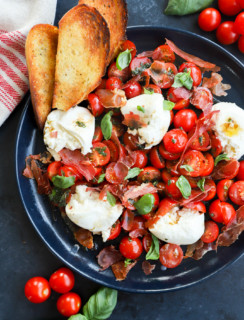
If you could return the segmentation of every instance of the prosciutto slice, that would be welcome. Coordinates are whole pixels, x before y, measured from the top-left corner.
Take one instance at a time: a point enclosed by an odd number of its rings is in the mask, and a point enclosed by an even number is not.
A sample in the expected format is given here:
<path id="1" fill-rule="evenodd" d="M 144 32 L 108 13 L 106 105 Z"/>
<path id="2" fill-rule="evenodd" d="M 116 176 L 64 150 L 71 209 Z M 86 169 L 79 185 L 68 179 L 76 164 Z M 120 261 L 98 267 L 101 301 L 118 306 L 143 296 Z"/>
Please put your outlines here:
<path id="1" fill-rule="evenodd" d="M 220 74 L 213 72 L 212 72 L 210 78 L 204 77 L 203 79 L 202 86 L 208 88 L 212 93 L 213 94 L 217 96 L 225 96 L 228 94 L 224 91 L 231 89 L 231 85 L 222 83 L 223 78 Z"/>
<path id="2" fill-rule="evenodd" d="M 103 269 L 100 270 L 103 271 L 105 270 L 114 264 L 124 259 L 122 255 L 115 247 L 111 245 L 101 250 L 97 257 L 99 266 Z"/>
<path id="3" fill-rule="evenodd" d="M 196 243 L 187 246 L 187 250 L 185 254 L 185 258 L 191 257 L 192 258 L 196 260 L 198 260 L 202 258 L 208 251 L 217 250 L 217 244 L 213 242 L 214 243 L 205 243 L 200 239 Z"/>
<path id="4" fill-rule="evenodd" d="M 135 259 L 135 261 L 131 263 L 126 266 L 125 265 L 124 261 L 121 261 L 116 263 L 112 265 L 112 270 L 115 276 L 117 281 L 121 281 L 125 279 L 129 271 L 136 265 L 137 261 Z"/>
<path id="5" fill-rule="evenodd" d="M 143 260 L 142 267 L 143 271 L 145 274 L 146 275 L 150 275 L 155 268 L 157 266 L 155 265 L 150 264 L 150 262 L 145 260 L 144 262 Z"/>
<path id="6" fill-rule="evenodd" d="M 93 241 L 93 237 L 92 233 L 88 230 L 84 229 L 80 227 L 74 232 L 74 236 L 77 241 L 83 246 L 89 249 L 92 249 L 94 245 Z"/>
<path id="7" fill-rule="evenodd" d="M 155 193 L 157 192 L 157 188 L 151 183 L 144 183 L 139 186 L 135 185 L 136 186 L 131 186 L 128 191 L 126 191 L 122 199 L 123 204 L 124 203 L 128 202 L 129 199 L 135 199 L 148 193 Z"/>
<path id="8" fill-rule="evenodd" d="M 225 160 L 221 161 L 215 166 L 211 176 L 214 180 L 227 179 L 233 179 L 237 175 L 239 168 L 240 164 L 237 160 L 233 159 L 227 161 Z"/>
<path id="9" fill-rule="evenodd" d="M 104 89 L 100 89 L 96 90 L 96 95 L 98 96 L 101 103 L 105 108 L 120 108 L 126 105 L 127 101 L 124 91 L 116 88 L 117 89 L 112 90 Z"/>

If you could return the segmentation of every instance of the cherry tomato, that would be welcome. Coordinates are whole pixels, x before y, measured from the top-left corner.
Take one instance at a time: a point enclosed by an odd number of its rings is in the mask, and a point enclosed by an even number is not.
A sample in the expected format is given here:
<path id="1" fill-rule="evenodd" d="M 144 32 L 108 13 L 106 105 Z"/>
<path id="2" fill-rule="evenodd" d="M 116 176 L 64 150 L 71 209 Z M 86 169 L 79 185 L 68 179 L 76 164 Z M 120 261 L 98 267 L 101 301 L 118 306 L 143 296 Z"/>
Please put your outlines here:
<path id="1" fill-rule="evenodd" d="M 206 213 L 206 207 L 204 203 L 200 201 L 196 202 L 193 202 L 189 203 L 186 205 L 185 206 L 186 208 L 190 208 L 190 209 L 198 211 L 204 213 Z"/>
<path id="2" fill-rule="evenodd" d="M 96 89 L 96 90 L 101 89 L 105 89 L 106 87 L 106 83 L 107 79 L 103 78 L 101 81 L 101 82 L 97 88 Z"/>
<path id="3" fill-rule="evenodd" d="M 62 165 L 61 161 L 55 161 L 51 163 L 50 163 L 47 169 L 47 170 L 48 177 L 51 181 L 53 177 L 59 174 L 59 170 Z"/>
<path id="4" fill-rule="evenodd" d="M 206 221 L 205 224 L 205 229 L 204 233 L 201 238 L 201 240 L 205 243 L 209 243 L 214 242 L 217 238 L 219 234 L 219 230 L 218 226 L 215 222 L 211 221 Z"/>
<path id="5" fill-rule="evenodd" d="M 182 262 L 183 258 L 183 252 L 180 246 L 175 244 L 171 244 L 170 243 L 163 245 L 160 249 L 159 256 L 160 254 L 159 259 L 162 265 L 163 265 L 167 268 L 174 268 L 176 267 Z"/>
<path id="6" fill-rule="evenodd" d="M 241 35 L 238 41 L 238 47 L 240 51 L 240 52 L 244 53 L 244 35 Z"/>
<path id="7" fill-rule="evenodd" d="M 50 277 L 49 282 L 51 288 L 55 291 L 63 294 L 69 292 L 74 286 L 75 280 L 73 272 L 70 269 L 63 267 L 54 272 Z"/>
<path id="8" fill-rule="evenodd" d="M 97 166 L 103 166 L 107 164 L 109 162 L 110 158 L 110 151 L 108 147 L 104 143 L 100 142 L 97 142 L 93 144 L 92 153 L 89 154 L 89 157 L 94 165 Z"/>
<path id="9" fill-rule="evenodd" d="M 107 79 L 106 84 L 106 89 L 110 90 L 114 90 L 115 88 L 120 89 L 121 89 L 122 85 L 122 82 L 120 78 L 116 77 L 111 77 Z"/>
<path id="10" fill-rule="evenodd" d="M 136 81 L 134 80 L 129 80 L 125 85 L 124 90 L 127 98 L 130 99 L 139 95 L 142 93 L 142 88 L 140 84 Z"/>
<path id="11" fill-rule="evenodd" d="M 103 136 L 102 131 L 100 126 L 96 126 L 95 129 L 95 130 L 92 142 L 94 143 L 97 142 L 101 142 L 103 140 Z"/>
<path id="12" fill-rule="evenodd" d="M 123 70 L 119 70 L 116 65 L 116 62 L 114 62 L 109 66 L 108 71 L 108 77 L 116 77 L 120 78 L 122 82 L 124 82 L 128 80 L 130 78 L 131 74 L 129 67 L 124 68 Z"/>
<path id="13" fill-rule="evenodd" d="M 132 76 L 134 76 L 142 73 L 145 69 L 149 68 L 151 64 L 151 60 L 149 58 L 145 57 L 134 57 L 130 63 L 130 70 L 132 74 Z"/>
<path id="14" fill-rule="evenodd" d="M 166 150 L 163 141 L 161 144 L 160 142 L 159 148 L 159 152 L 164 159 L 169 160 L 175 160 L 179 158 L 180 158 L 181 153 L 171 153 Z"/>
<path id="15" fill-rule="evenodd" d="M 41 277 L 33 277 L 26 282 L 24 290 L 25 291 L 25 295 L 28 300 L 33 303 L 41 303 L 47 300 L 49 297 L 51 293 L 51 289 L 49 283 L 45 278 Z"/>
<path id="16" fill-rule="evenodd" d="M 211 143 L 211 152 L 214 158 L 216 158 L 218 155 L 222 153 L 222 148 L 221 141 L 217 137 L 211 130 L 209 134 L 210 135 Z"/>
<path id="17" fill-rule="evenodd" d="M 190 71 L 191 78 L 193 79 L 193 86 L 199 86 L 202 80 L 202 74 L 200 68 L 193 63 L 189 62 L 186 62 L 179 66 L 179 72 L 188 72 Z"/>
<path id="18" fill-rule="evenodd" d="M 174 119 L 174 114 L 173 110 L 170 110 L 170 125 L 173 123 Z"/>
<path id="19" fill-rule="evenodd" d="M 206 198 L 205 196 L 204 201 L 208 201 L 213 199 L 215 197 L 216 193 L 216 186 L 215 182 L 211 179 L 206 179 L 204 187 L 205 191 L 207 188 L 207 187 L 211 187 L 211 188 L 208 192 Z"/>
<path id="20" fill-rule="evenodd" d="M 133 222 L 132 227 L 130 231 L 132 231 L 136 229 L 145 229 L 145 224 L 144 215 L 143 217 L 141 216 L 135 216 Z"/>
<path id="21" fill-rule="evenodd" d="M 150 150 L 149 158 L 150 156 L 150 161 L 153 166 L 158 169 L 163 169 L 165 166 L 165 162 L 160 153 L 159 152 L 158 147 L 155 147 Z"/>
<path id="22" fill-rule="evenodd" d="M 176 183 L 178 179 L 178 177 L 171 177 L 173 178 L 169 179 L 165 186 L 166 192 L 169 197 L 173 197 L 175 199 L 179 199 L 183 196 L 182 195 L 179 189 L 176 185 Z"/>
<path id="23" fill-rule="evenodd" d="M 220 11 L 224 14 L 228 16 L 233 16 L 237 14 L 241 11 L 241 7 L 238 1 L 239 0 L 218 0 L 218 6 Z"/>
<path id="24" fill-rule="evenodd" d="M 210 139 L 209 134 L 205 131 L 202 135 L 197 138 L 194 139 L 191 144 L 190 147 L 192 149 L 200 151 L 206 151 L 206 150 L 210 143 Z M 190 139 L 193 135 L 195 131 L 195 129 L 192 129 L 188 134 L 188 139 Z"/>
<path id="25" fill-rule="evenodd" d="M 217 185 L 217 195 L 220 200 L 221 201 L 225 201 L 225 203 L 228 199 L 228 191 L 231 186 L 234 182 L 233 180 L 228 179 L 224 179 L 220 181 L 219 181 Z"/>
<path id="26" fill-rule="evenodd" d="M 167 62 L 173 63 L 175 60 L 175 55 L 172 49 L 166 44 L 160 46 L 155 49 L 152 56 L 153 60 L 157 60 Z"/>
<path id="27" fill-rule="evenodd" d="M 158 93 L 162 94 L 161 88 L 158 86 L 154 84 L 148 84 L 150 85 L 143 87 L 146 89 L 150 91 L 153 91 L 154 93 Z"/>
<path id="28" fill-rule="evenodd" d="M 244 181 L 236 181 L 238 182 L 234 182 L 229 189 L 229 196 L 231 201 L 236 204 L 240 206 L 244 205 Z"/>
<path id="29" fill-rule="evenodd" d="M 217 29 L 216 36 L 219 42 L 224 45 L 228 45 L 232 44 L 238 40 L 239 36 L 237 32 L 235 31 L 234 22 L 230 21 L 226 21 L 226 22 L 221 23 Z"/>
<path id="30" fill-rule="evenodd" d="M 244 180 L 244 160 L 242 161 L 240 161 L 240 165 L 238 173 L 236 178 L 238 179 L 236 180 Z"/>
<path id="31" fill-rule="evenodd" d="M 214 201 L 213 201 L 210 206 L 209 209 L 209 213 L 211 218 L 216 222 L 222 223 L 226 225 L 230 222 L 235 218 L 236 214 L 234 207 L 230 204 L 226 202 L 222 202 L 218 199 Z"/>
<path id="32" fill-rule="evenodd" d="M 180 128 L 181 126 L 185 132 L 189 132 L 194 127 L 197 120 L 197 116 L 195 112 L 193 110 L 189 109 L 184 109 L 179 111 L 175 114 L 173 122 L 174 122 L 174 127 L 176 128 Z"/>
<path id="33" fill-rule="evenodd" d="M 171 153 L 179 153 L 183 151 L 185 147 L 188 140 L 187 135 L 183 130 L 179 129 L 176 128 L 169 131 L 164 135 L 163 140 L 164 145 L 166 150 Z"/>
<path id="34" fill-rule="evenodd" d="M 244 0 L 238 0 L 238 2 L 241 8 L 244 9 Z"/>
<path id="35" fill-rule="evenodd" d="M 195 88 L 191 99 L 190 101 L 192 105 L 194 105 L 197 109 L 201 109 L 201 106 L 205 106 L 211 104 L 212 106 L 213 102 L 213 97 L 209 89 L 202 87 L 199 87 Z"/>
<path id="36" fill-rule="evenodd" d="M 110 233 L 110 235 L 108 239 L 106 240 L 112 240 L 118 237 L 121 231 L 121 224 L 119 220 L 117 220 L 112 226 Z"/>
<path id="37" fill-rule="evenodd" d="M 217 9 L 213 8 L 205 8 L 200 14 L 198 18 L 198 24 L 201 29 L 205 31 L 212 31 L 216 29 L 219 25 L 221 22 L 221 15 L 219 11 Z"/>
<path id="38" fill-rule="evenodd" d="M 139 238 L 131 238 L 127 236 L 123 238 L 120 243 L 119 248 L 120 251 L 123 256 L 128 259 L 137 259 L 141 254 L 143 250 L 142 244 Z"/>
<path id="39" fill-rule="evenodd" d="M 75 293 L 71 292 L 70 292 L 60 296 L 57 301 L 57 309 L 61 315 L 66 316 L 64 317 L 69 317 L 78 313 L 81 307 L 81 299 L 79 295 Z"/>
<path id="40" fill-rule="evenodd" d="M 148 234 L 144 236 L 142 241 L 143 247 L 146 252 L 148 252 L 152 244 L 152 238 L 150 234 Z"/>
<path id="41" fill-rule="evenodd" d="M 59 170 L 58 175 L 68 177 L 74 176 L 75 177 L 75 181 L 82 180 L 83 178 L 82 174 L 80 174 L 80 173 L 76 168 L 71 166 L 68 166 L 64 165 L 66 166 L 61 166 Z"/>
<path id="42" fill-rule="evenodd" d="M 214 168 L 214 160 L 211 154 L 210 153 L 206 153 L 205 156 L 205 165 L 203 170 L 201 176 L 207 176 L 211 174 Z"/>
<path id="43" fill-rule="evenodd" d="M 174 75 L 178 72 L 177 68 L 174 64 L 170 63 L 168 63 L 160 62 L 160 68 L 158 71 L 157 67 L 156 61 L 155 61 L 152 66 L 154 66 L 153 72 L 157 73 L 158 72 L 160 73 L 160 79 L 158 82 L 157 80 L 153 81 L 156 85 L 157 84 L 160 88 L 165 89 L 170 88 L 174 82 Z"/>
<path id="44" fill-rule="evenodd" d="M 126 132 L 123 137 L 123 141 L 124 143 L 129 149 L 133 151 L 139 149 L 137 148 L 141 148 L 140 147 L 139 141 L 137 136 L 130 134 L 127 132 Z"/>
<path id="45" fill-rule="evenodd" d="M 178 160 L 166 160 L 166 168 L 172 176 L 180 176 L 180 174 L 178 170 L 178 167 L 176 170 L 176 166 L 178 162 Z"/>
<path id="46" fill-rule="evenodd" d="M 188 171 L 181 167 L 180 168 L 180 172 L 184 175 L 193 177 L 197 177 L 201 176 L 202 172 L 204 167 L 205 159 L 204 155 L 199 151 L 195 150 L 189 150 L 184 154 L 183 159 L 181 165 L 188 165 L 194 170 L 192 171 Z"/>
<path id="47" fill-rule="evenodd" d="M 179 110 L 189 106 L 190 102 L 190 99 L 188 98 L 184 98 L 185 95 L 182 94 L 182 92 L 185 93 L 183 92 L 187 93 L 188 91 L 187 89 L 183 88 L 182 87 L 180 91 L 179 92 L 178 88 L 171 87 L 168 91 L 167 95 L 167 99 L 170 101 L 175 103 L 173 110 Z"/>
<path id="48" fill-rule="evenodd" d="M 97 95 L 93 93 L 90 93 L 88 96 L 88 100 L 90 107 L 92 111 L 92 114 L 96 117 L 100 116 L 104 111 L 104 108 Z"/>
<path id="49" fill-rule="evenodd" d="M 122 44 L 121 49 L 122 51 L 126 51 L 127 49 L 130 50 L 132 58 L 134 58 L 136 55 L 136 50 L 137 52 L 135 44 L 131 41 L 129 40 L 125 40 Z"/>
<path id="50" fill-rule="evenodd" d="M 242 12 L 238 14 L 235 20 L 234 25 L 235 31 L 239 34 L 244 35 L 244 12 Z"/>
<path id="51" fill-rule="evenodd" d="M 159 180 L 161 176 L 161 174 L 159 170 L 153 167 L 149 166 L 144 168 L 143 167 L 143 171 L 141 171 L 137 178 L 137 182 L 138 181 L 141 183 L 153 182 Z"/>
<path id="52" fill-rule="evenodd" d="M 107 181 L 112 184 L 118 184 L 123 182 L 123 179 L 122 179 L 116 175 L 116 173 L 114 169 L 114 167 L 116 163 L 114 162 L 113 162 L 109 164 L 106 169 L 105 176 Z"/>
<path id="53" fill-rule="evenodd" d="M 113 141 L 109 140 L 104 140 L 103 143 L 104 144 L 107 146 L 110 152 L 110 162 L 117 162 L 117 161 L 119 158 L 119 150 L 115 143 Z"/>

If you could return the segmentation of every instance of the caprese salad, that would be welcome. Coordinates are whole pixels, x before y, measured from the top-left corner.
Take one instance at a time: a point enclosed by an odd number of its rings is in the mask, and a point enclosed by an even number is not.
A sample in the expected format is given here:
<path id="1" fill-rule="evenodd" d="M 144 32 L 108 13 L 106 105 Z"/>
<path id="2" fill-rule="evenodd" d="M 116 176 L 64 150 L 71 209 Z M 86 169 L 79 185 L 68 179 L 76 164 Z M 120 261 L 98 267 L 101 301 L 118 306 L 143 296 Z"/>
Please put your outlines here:
<path id="1" fill-rule="evenodd" d="M 60 207 L 62 214 L 72 222 L 75 240 L 91 250 L 94 246 L 93 235 L 100 235 L 106 244 L 98 256 L 98 262 L 103 270 L 111 266 L 117 280 L 123 280 L 145 250 L 146 255 L 142 265 L 145 274 L 150 274 L 155 267 L 148 261 L 159 260 L 167 268 L 177 267 L 185 257 L 200 259 L 208 250 L 216 250 L 218 246 L 229 246 L 236 240 L 244 228 L 244 161 L 239 161 L 244 153 L 244 111 L 234 103 L 223 102 L 213 103 L 213 95 L 225 96 L 230 86 L 222 83 L 222 79 L 217 66 L 186 53 L 176 47 L 174 43 L 168 40 L 153 51 L 136 54 L 136 45 L 127 39 L 123 44 L 117 59 L 108 68 L 107 75 L 96 90 L 88 95 L 88 105 L 76 106 L 67 111 L 54 110 L 48 116 L 44 130 L 44 142 L 48 151 L 48 155 L 29 156 L 26 160 L 25 176 L 36 179 L 39 193 L 47 194 L 53 204 Z M 175 65 L 175 55 L 182 59 L 182 63 Z M 204 72 L 212 72 L 209 77 L 204 77 Z M 184 254 L 181 245 L 187 245 Z M 209 204 L 208 211 L 205 204 Z"/>

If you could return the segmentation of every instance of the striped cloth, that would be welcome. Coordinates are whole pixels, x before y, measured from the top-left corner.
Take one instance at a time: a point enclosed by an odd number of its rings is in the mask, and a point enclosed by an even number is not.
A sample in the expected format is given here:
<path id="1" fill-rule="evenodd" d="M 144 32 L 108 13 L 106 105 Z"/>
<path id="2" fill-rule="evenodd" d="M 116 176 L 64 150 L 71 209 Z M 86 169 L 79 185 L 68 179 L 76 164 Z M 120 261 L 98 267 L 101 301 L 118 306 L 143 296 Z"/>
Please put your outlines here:
<path id="1" fill-rule="evenodd" d="M 1 4 L 0 17 L 0 126 L 1 126 L 18 104 L 28 90 L 28 75 L 25 57 L 25 41 L 28 33 L 32 26 L 41 23 L 48 23 L 53 24 L 56 10 L 56 0 L 10 0 L 6 1 L 0 0 Z"/>

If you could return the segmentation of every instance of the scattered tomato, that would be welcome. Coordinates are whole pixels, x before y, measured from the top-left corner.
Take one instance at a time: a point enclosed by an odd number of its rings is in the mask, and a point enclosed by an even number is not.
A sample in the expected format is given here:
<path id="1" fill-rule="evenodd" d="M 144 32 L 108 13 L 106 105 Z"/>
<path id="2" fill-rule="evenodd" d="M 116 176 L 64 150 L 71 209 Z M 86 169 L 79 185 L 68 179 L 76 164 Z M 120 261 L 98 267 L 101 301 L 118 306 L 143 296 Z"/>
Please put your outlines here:
<path id="1" fill-rule="evenodd" d="M 146 154 L 145 151 L 140 150 L 137 150 L 133 152 L 136 154 L 136 160 L 133 166 L 132 167 L 132 168 L 135 167 L 142 169 L 143 168 L 147 165 L 148 159 Z"/>
<path id="2" fill-rule="evenodd" d="M 130 50 L 132 58 L 134 58 L 136 55 L 136 50 L 137 52 L 135 44 L 131 41 L 130 40 L 126 40 L 122 43 L 121 50 L 123 51 Z"/>
<path id="3" fill-rule="evenodd" d="M 166 150 L 171 153 L 179 153 L 183 151 L 185 147 L 188 140 L 187 135 L 183 130 L 179 129 L 176 128 L 169 131 L 164 135 L 163 140 L 164 145 Z"/>
<path id="4" fill-rule="evenodd" d="M 183 196 L 182 195 L 179 189 L 176 185 L 176 183 L 178 179 L 178 177 L 172 177 L 172 178 L 167 181 L 169 182 L 167 182 L 165 187 L 167 195 L 170 197 L 174 198 L 175 199 L 179 199 Z"/>
<path id="5" fill-rule="evenodd" d="M 217 195 L 220 200 L 221 201 L 225 201 L 225 203 L 228 199 L 228 191 L 231 186 L 234 182 L 233 180 L 227 179 L 222 179 L 224 180 L 220 180 L 217 185 Z"/>
<path id="6" fill-rule="evenodd" d="M 95 129 L 95 130 L 93 138 L 92 143 L 99 142 L 101 142 L 103 139 L 103 134 L 100 126 L 96 126 Z"/>
<path id="7" fill-rule="evenodd" d="M 109 140 L 104 140 L 102 143 L 106 145 L 108 148 L 110 152 L 110 162 L 117 162 L 117 161 L 119 157 L 119 150 L 115 143 L 113 141 Z"/>
<path id="8" fill-rule="evenodd" d="M 107 79 L 106 84 L 106 89 L 111 90 L 113 90 L 117 88 L 117 89 L 121 89 L 123 84 L 122 83 L 121 79 L 117 77 L 111 77 Z"/>
<path id="9" fill-rule="evenodd" d="M 157 60 L 167 62 L 173 63 L 175 60 L 175 55 L 172 49 L 166 44 L 160 46 L 155 49 L 152 56 L 153 60 Z"/>
<path id="10" fill-rule="evenodd" d="M 205 158 L 201 151 L 193 150 L 189 150 L 184 154 L 183 159 L 181 165 L 179 169 L 182 174 L 188 176 L 195 177 L 200 177 L 204 168 Z M 182 168 L 182 165 L 187 165 L 191 167 L 192 169 L 192 171 L 187 171 L 186 169 Z"/>
<path id="11" fill-rule="evenodd" d="M 175 103 L 174 110 L 179 110 L 189 106 L 190 102 L 190 99 L 188 98 L 184 98 L 182 94 L 179 94 L 179 90 L 176 90 L 179 88 L 170 87 L 167 94 L 167 99 L 170 101 Z M 188 90 L 184 88 L 181 88 L 181 92 L 184 91 L 186 91 L 187 93 Z"/>
<path id="12" fill-rule="evenodd" d="M 109 238 L 106 240 L 112 240 L 118 237 L 121 231 L 121 224 L 119 220 L 117 220 L 113 225 L 111 229 Z"/>
<path id="13" fill-rule="evenodd" d="M 151 164 L 156 168 L 159 169 L 163 169 L 165 166 L 165 162 L 160 153 L 159 152 L 158 147 L 155 147 L 151 149 L 149 155 Z"/>
<path id="14" fill-rule="evenodd" d="M 194 64 L 195 63 L 190 62 L 186 62 L 179 66 L 179 72 L 189 72 L 190 70 L 190 74 L 193 81 L 193 86 L 199 86 L 202 80 L 202 73 L 199 67 Z"/>
<path id="15" fill-rule="evenodd" d="M 240 165 L 239 170 L 237 176 L 236 175 L 237 180 L 244 180 L 244 160 L 242 160 L 241 162 L 240 160 Z"/>
<path id="16" fill-rule="evenodd" d="M 97 95 L 93 93 L 90 93 L 88 96 L 88 100 L 90 107 L 92 111 L 92 114 L 96 117 L 100 116 L 104 111 L 104 108 Z"/>
<path id="17" fill-rule="evenodd" d="M 148 234 L 144 236 L 142 241 L 143 247 L 146 252 L 148 252 L 152 244 L 152 238 L 150 234 Z"/>
<path id="18" fill-rule="evenodd" d="M 241 11 L 241 7 L 238 1 L 239 0 L 218 0 L 218 6 L 220 11 L 224 14 L 228 16 L 233 16 L 237 14 Z"/>
<path id="19" fill-rule="evenodd" d="M 48 177 L 51 181 L 53 177 L 59 174 L 59 170 L 62 165 L 61 161 L 55 161 L 51 163 L 50 163 L 47 169 L 47 170 Z"/>
<path id="20" fill-rule="evenodd" d="M 219 11 L 217 9 L 213 8 L 205 8 L 200 14 L 198 18 L 198 24 L 201 29 L 205 31 L 212 31 L 216 29 L 219 25 L 221 22 L 221 15 Z"/>
<path id="21" fill-rule="evenodd" d="M 70 269 L 63 267 L 54 272 L 50 277 L 49 282 L 51 288 L 55 291 L 63 294 L 69 292 L 74 286 L 74 285 L 75 280 L 73 272 Z"/>
<path id="22" fill-rule="evenodd" d="M 161 88 L 158 86 L 154 84 L 148 84 L 150 85 L 143 87 L 146 89 L 155 92 L 153 93 L 158 93 L 162 94 Z"/>
<path id="23" fill-rule="evenodd" d="M 214 160 L 213 156 L 209 153 L 206 153 L 205 156 L 205 165 L 202 173 L 201 176 L 207 176 L 211 174 L 214 168 Z"/>
<path id="24" fill-rule="evenodd" d="M 60 314 L 66 317 L 69 317 L 78 313 L 81 307 L 81 299 L 79 295 L 75 293 L 71 292 L 70 292 L 60 296 L 57 301 L 57 308 Z"/>
<path id="25" fill-rule="evenodd" d="M 244 53 L 244 35 L 241 35 L 238 41 L 238 47 L 240 51 L 240 52 Z"/>
<path id="26" fill-rule="evenodd" d="M 124 89 L 125 93 L 127 98 L 130 99 L 135 97 L 141 94 L 142 93 L 142 89 L 141 85 L 136 81 L 134 80 L 130 80 L 125 84 Z"/>
<path id="27" fill-rule="evenodd" d="M 241 35 L 244 35 L 244 12 L 242 12 L 238 14 L 235 20 L 234 25 L 235 32 Z"/>
<path id="28" fill-rule="evenodd" d="M 83 180 L 83 177 L 81 173 L 74 167 L 65 165 L 66 166 L 61 166 L 59 169 L 58 175 L 68 177 L 74 176 L 75 177 L 75 181 L 82 180 Z"/>
<path id="29" fill-rule="evenodd" d="M 28 300 L 33 303 L 41 303 L 47 300 L 49 297 L 51 293 L 51 289 L 49 283 L 45 278 L 41 277 L 33 277 L 26 282 L 24 290 L 25 291 L 25 295 Z"/>
<path id="30" fill-rule="evenodd" d="M 182 153 L 171 153 L 166 150 L 163 142 L 161 142 L 159 146 L 159 152 L 164 159 L 169 160 L 175 160 L 179 158 L 180 158 L 181 154 Z"/>
<path id="31" fill-rule="evenodd" d="M 150 166 L 143 168 L 143 171 L 141 171 L 137 178 L 137 182 L 138 181 L 141 183 L 145 182 L 144 183 L 157 181 L 160 180 L 161 174 L 159 170 L 151 166 Z"/>
<path id="32" fill-rule="evenodd" d="M 235 31 L 234 22 L 230 21 L 226 21 L 226 22 L 221 23 L 217 29 L 216 36 L 219 42 L 224 45 L 228 45 L 232 44 L 237 41 L 239 36 L 237 32 Z"/>
<path id="33" fill-rule="evenodd" d="M 108 77 L 116 77 L 120 78 L 122 82 L 124 82 L 128 80 L 131 75 L 131 73 L 129 67 L 122 69 L 124 70 L 119 70 L 116 65 L 116 62 L 112 62 L 108 69 Z"/>
<path id="34" fill-rule="evenodd" d="M 89 157 L 94 165 L 97 166 L 103 166 L 109 163 L 110 157 L 110 151 L 108 147 L 104 143 L 100 142 L 97 142 L 93 144 L 92 153 L 89 154 Z"/>

